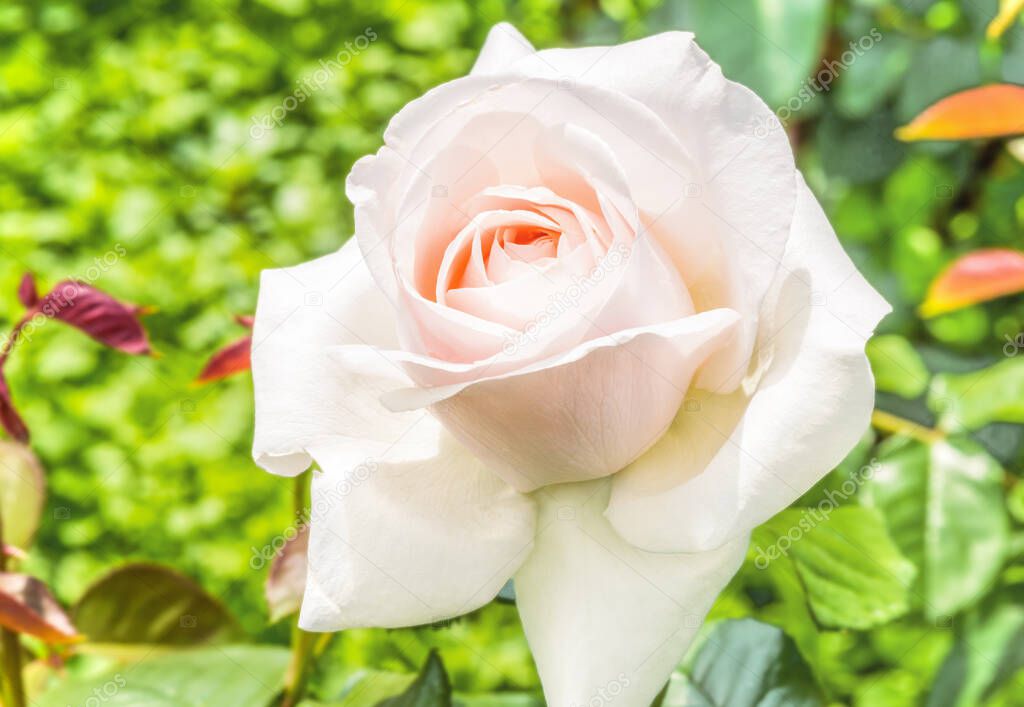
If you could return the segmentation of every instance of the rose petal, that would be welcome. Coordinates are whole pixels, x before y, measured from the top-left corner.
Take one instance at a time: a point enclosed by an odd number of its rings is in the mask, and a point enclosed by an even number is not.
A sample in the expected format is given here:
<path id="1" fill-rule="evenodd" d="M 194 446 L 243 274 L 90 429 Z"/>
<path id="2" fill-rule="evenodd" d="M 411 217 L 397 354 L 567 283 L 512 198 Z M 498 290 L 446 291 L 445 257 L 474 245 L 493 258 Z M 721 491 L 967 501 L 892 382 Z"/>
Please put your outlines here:
<path id="1" fill-rule="evenodd" d="M 622 469 L 658 439 L 676 414 L 696 369 L 730 340 L 738 316 L 729 310 L 716 310 L 664 324 L 618 332 L 614 335 L 593 339 L 569 352 L 509 374 L 431 389 L 415 388 L 396 389 L 381 398 L 392 410 L 409 410 L 428 406 L 454 436 L 515 488 L 525 492 L 544 485 L 602 477 Z M 383 353 L 363 347 L 339 347 L 334 350 L 340 370 L 352 371 L 375 361 Z M 409 355 L 391 351 L 392 360 L 410 362 Z"/>
<path id="2" fill-rule="evenodd" d="M 356 627 L 397 627 L 423 624 L 467 613 L 492 600 L 532 549 L 535 520 L 534 502 L 512 490 L 450 437 L 438 422 L 427 414 L 416 413 L 408 434 L 386 448 L 368 449 L 368 456 L 354 465 L 348 448 L 326 439 L 310 450 L 324 472 L 315 472 L 312 489 L 312 515 L 307 585 L 299 623 L 306 630 L 333 631 Z M 394 417 L 408 420 L 408 412 Z"/>
<path id="3" fill-rule="evenodd" d="M 357 373 L 350 380 L 336 375 L 326 353 L 329 346 L 349 344 L 369 344 L 391 348 L 396 346 L 393 309 L 370 275 L 354 238 L 338 252 L 292 268 L 265 271 L 262 277 L 252 345 L 253 376 L 256 406 L 256 425 L 253 452 L 256 462 L 273 474 L 295 475 L 309 467 L 308 445 L 332 435 L 348 435 L 357 451 L 361 440 L 389 443 L 405 430 L 400 421 L 394 423 L 389 413 L 380 409 L 373 393 L 363 398 L 356 394 L 361 382 Z"/>
<path id="4" fill-rule="evenodd" d="M 522 57 L 534 53 L 535 49 L 529 41 L 513 26 L 505 21 L 493 26 L 489 32 L 482 48 L 472 69 L 471 74 L 486 74 L 499 72 L 502 68 Z"/>
<path id="5" fill-rule="evenodd" d="M 868 425 L 874 401 L 873 380 L 863 348 L 875 325 L 891 308 L 864 279 L 846 255 L 812 193 L 800 177 L 798 206 L 785 261 L 786 275 L 769 301 L 775 303 L 759 345 L 767 370 L 746 407 L 743 390 L 728 396 L 707 396 L 698 407 L 683 410 L 658 444 L 615 478 L 607 515 L 612 524 L 631 544 L 656 552 L 695 552 L 717 547 L 741 536 L 791 503 L 846 455 Z"/>
<path id="6" fill-rule="evenodd" d="M 740 565 L 746 552 L 747 538 L 739 538 L 716 551 L 690 555 L 648 554 L 628 545 L 601 515 L 608 496 L 607 481 L 547 488 L 536 494 L 541 507 L 534 551 L 514 578 L 518 609 L 550 705 L 590 705 L 612 694 L 616 705 L 649 705 L 663 688 L 695 636 L 713 602 Z"/>
<path id="7" fill-rule="evenodd" d="M 568 91 L 585 97 L 585 86 L 599 86 L 631 97 L 655 114 L 688 156 L 693 167 L 671 179 L 653 173 L 648 181 L 631 176 L 630 184 L 655 233 L 683 275 L 699 311 L 716 307 L 730 307 L 744 314 L 744 332 L 731 354 L 700 372 L 699 385 L 727 393 L 738 385 L 757 336 L 757 313 L 781 262 L 795 202 L 793 155 L 785 133 L 771 109 L 748 88 L 725 79 L 720 69 L 696 44 L 691 33 L 670 32 L 615 46 L 543 50 L 492 71 L 559 80 Z M 641 126 L 632 125 L 585 98 L 581 102 L 602 113 L 620 134 L 633 138 L 633 152 L 648 153 Z M 670 154 L 656 150 L 650 154 L 667 166 L 672 164 Z"/>

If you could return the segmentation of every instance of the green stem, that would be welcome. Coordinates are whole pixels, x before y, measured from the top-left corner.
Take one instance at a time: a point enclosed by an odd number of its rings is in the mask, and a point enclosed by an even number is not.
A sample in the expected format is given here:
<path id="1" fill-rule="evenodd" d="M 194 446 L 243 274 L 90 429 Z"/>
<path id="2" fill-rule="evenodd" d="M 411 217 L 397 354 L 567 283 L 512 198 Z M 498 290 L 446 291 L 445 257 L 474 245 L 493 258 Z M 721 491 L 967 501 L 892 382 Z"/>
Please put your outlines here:
<path id="1" fill-rule="evenodd" d="M 292 629 L 291 658 L 285 678 L 285 692 L 281 707 L 295 707 L 304 695 L 310 668 L 310 659 L 314 654 L 313 648 L 319 634 L 310 633 L 299 628 L 296 622 Z M 309 485 L 312 472 L 305 472 L 294 479 L 293 496 L 294 519 L 305 518 L 309 502 Z"/>
<path id="2" fill-rule="evenodd" d="M 933 444 L 945 438 L 944 432 L 920 425 L 912 421 L 884 411 L 875 410 L 872 414 L 872 424 L 876 429 L 893 434 L 902 435 L 926 444 Z"/>
<path id="3" fill-rule="evenodd" d="M 19 634 L 3 626 L 0 630 L 0 646 L 2 644 L 3 682 L 4 707 L 25 707 L 26 703 L 22 671 L 22 657 Z M 3 551 L 3 519 L 0 515 L 0 572 L 7 571 L 7 558 Z"/>

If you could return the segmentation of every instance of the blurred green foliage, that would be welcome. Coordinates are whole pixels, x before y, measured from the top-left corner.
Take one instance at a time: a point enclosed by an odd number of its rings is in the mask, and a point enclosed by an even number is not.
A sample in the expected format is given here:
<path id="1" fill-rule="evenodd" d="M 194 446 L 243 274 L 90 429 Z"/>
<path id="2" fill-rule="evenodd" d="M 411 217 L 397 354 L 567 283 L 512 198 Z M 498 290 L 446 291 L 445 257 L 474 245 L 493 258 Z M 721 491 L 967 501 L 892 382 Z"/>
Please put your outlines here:
<path id="1" fill-rule="evenodd" d="M 781 655 L 793 655 L 805 677 L 832 702 L 857 705 L 1023 705 L 1024 484 L 1020 483 L 1024 427 L 1024 305 L 1016 297 L 922 321 L 915 311 L 933 277 L 956 255 L 986 245 L 1020 246 L 1024 227 L 1024 167 L 1001 143 L 901 145 L 891 130 L 950 92 L 995 80 L 1024 82 L 1024 33 L 1019 22 L 998 42 L 983 38 L 997 0 L 571 0 L 136 0 L 12 0 L 0 6 L 0 291 L 0 319 L 10 328 L 22 312 L 15 295 L 22 272 L 34 271 L 45 286 L 68 276 L 87 277 L 112 295 L 156 308 L 145 320 L 160 358 L 119 356 L 66 327 L 46 325 L 14 353 L 8 377 L 48 475 L 49 497 L 39 540 L 27 566 L 69 604 L 103 571 L 126 558 L 172 563 L 226 602 L 250 634 L 266 642 L 287 643 L 287 625 L 269 626 L 261 592 L 266 570 L 250 569 L 251 547 L 262 547 L 291 522 L 289 485 L 256 469 L 249 457 L 253 408 L 247 375 L 201 389 L 189 384 L 213 350 L 243 334 L 231 317 L 253 311 L 260 269 L 294 264 L 335 249 L 351 234 L 353 214 L 341 187 L 350 165 L 379 145 L 383 128 L 397 109 L 429 88 L 466 72 L 492 23 L 510 19 L 539 47 L 612 42 L 670 29 L 693 29 L 712 57 L 786 115 L 799 163 L 855 261 L 896 308 L 869 349 L 879 388 L 878 408 L 951 436 L 948 442 L 868 436 L 849 459 L 787 512 L 757 532 L 750 560 L 713 609 L 713 618 L 756 617 L 785 631 L 764 639 Z M 457 695 L 507 690 L 537 694 L 538 681 L 512 606 L 496 604 L 451 625 L 399 631 L 351 631 L 333 642 L 318 664 L 314 693 L 326 703 L 358 704 L 353 687 L 371 673 L 397 695 L 438 647 Z M 799 549 L 760 568 L 757 554 L 828 497 L 843 507 Z M 373 40 L 313 91 L 305 90 L 320 65 L 372 30 Z M 693 679 L 712 680 L 717 670 L 702 653 Z M 819 91 L 824 61 L 845 62 Z M 848 64 L 842 57 L 851 44 L 871 45 Z M 662 704 L 681 700 L 675 679 Z M 751 642 L 732 627 L 729 640 Z"/>

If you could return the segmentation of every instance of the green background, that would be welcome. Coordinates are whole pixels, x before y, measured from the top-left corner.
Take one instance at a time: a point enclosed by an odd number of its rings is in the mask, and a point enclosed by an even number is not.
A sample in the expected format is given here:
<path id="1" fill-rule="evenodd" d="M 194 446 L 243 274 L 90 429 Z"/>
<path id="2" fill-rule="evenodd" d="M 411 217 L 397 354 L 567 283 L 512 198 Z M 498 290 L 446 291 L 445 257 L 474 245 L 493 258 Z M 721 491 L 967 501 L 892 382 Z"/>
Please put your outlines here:
<path id="1" fill-rule="evenodd" d="M 811 682 L 807 699 L 861 705 L 1024 703 L 1024 484 L 1020 484 L 1024 413 L 1024 354 L 1014 343 L 1024 324 L 1020 298 L 1005 299 L 923 322 L 915 312 L 930 281 L 955 255 L 988 245 L 1018 246 L 1024 233 L 1024 168 L 1004 142 L 902 145 L 891 134 L 938 97 L 991 81 L 1024 81 L 1024 34 L 1018 21 L 1000 42 L 983 38 L 996 0 L 844 0 L 387 1 L 271 0 L 16 1 L 0 4 L 0 294 L 0 320 L 8 330 L 20 315 L 17 282 L 31 270 L 45 287 L 108 259 L 94 285 L 118 297 L 156 309 L 144 319 L 159 358 L 133 358 L 108 350 L 57 322 L 43 326 L 15 352 L 6 373 L 48 475 L 49 493 L 42 528 L 25 569 L 48 581 L 61 601 L 72 604 L 91 581 L 122 560 L 145 559 L 175 565 L 225 602 L 254 642 L 288 644 L 288 622 L 269 625 L 261 590 L 267 572 L 250 569 L 251 547 L 262 547 L 292 522 L 291 486 L 251 463 L 252 391 L 248 374 L 202 388 L 190 384 L 211 352 L 246 333 L 231 317 L 253 312 L 260 270 L 294 264 L 336 249 L 352 232 L 352 214 L 342 183 L 353 161 L 377 148 L 387 119 L 424 90 L 467 72 L 491 24 L 508 19 L 540 48 L 614 42 L 687 27 L 730 77 L 749 84 L 774 108 L 785 106 L 830 57 L 876 28 L 883 38 L 793 113 L 788 126 L 801 167 L 854 260 L 895 307 L 871 347 L 881 409 L 950 434 L 934 445 L 869 433 L 850 459 L 797 505 L 759 531 L 754 544 L 766 547 L 851 474 L 872 462 L 881 470 L 843 499 L 843 509 L 763 571 L 752 557 L 712 611 L 716 618 L 754 617 L 784 629 L 772 636 L 797 664 L 789 683 Z M 334 641 L 319 662 L 313 692 L 326 702 L 338 699 L 357 668 L 415 673 L 436 645 L 458 692 L 538 692 L 536 675 L 512 606 L 497 603 L 454 625 L 403 631 L 354 631 Z M 259 140 L 252 126 L 369 27 L 377 38 Z M 716 680 L 710 656 L 702 655 L 678 680 Z M 377 681 L 399 692 L 407 677 Z"/>

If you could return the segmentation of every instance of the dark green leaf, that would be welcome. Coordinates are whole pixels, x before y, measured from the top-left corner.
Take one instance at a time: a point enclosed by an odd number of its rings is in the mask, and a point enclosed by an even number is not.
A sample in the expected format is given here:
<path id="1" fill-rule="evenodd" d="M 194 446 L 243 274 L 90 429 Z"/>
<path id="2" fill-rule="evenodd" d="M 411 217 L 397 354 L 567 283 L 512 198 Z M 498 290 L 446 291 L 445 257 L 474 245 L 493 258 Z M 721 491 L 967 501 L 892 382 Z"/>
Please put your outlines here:
<path id="1" fill-rule="evenodd" d="M 420 673 L 408 688 L 401 695 L 380 701 L 376 707 L 452 707 L 452 695 L 451 686 L 443 664 L 436 652 L 432 651 Z"/>
<path id="2" fill-rule="evenodd" d="M 814 683 L 809 669 L 793 642 L 779 628 L 750 619 L 723 621 L 716 625 L 700 649 L 684 683 L 672 686 L 664 701 L 664 707 L 816 707 L 824 704 L 820 691 Z"/>
<path id="3" fill-rule="evenodd" d="M 1024 608 L 1004 597 L 1001 603 L 993 602 L 966 617 L 964 627 L 958 633 L 958 639 L 940 669 L 927 701 L 927 707 L 968 707 L 979 704 L 1024 666 Z"/>

